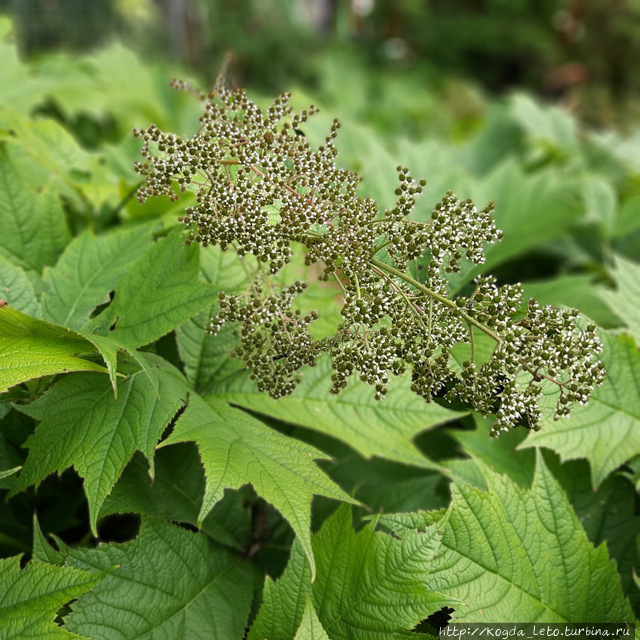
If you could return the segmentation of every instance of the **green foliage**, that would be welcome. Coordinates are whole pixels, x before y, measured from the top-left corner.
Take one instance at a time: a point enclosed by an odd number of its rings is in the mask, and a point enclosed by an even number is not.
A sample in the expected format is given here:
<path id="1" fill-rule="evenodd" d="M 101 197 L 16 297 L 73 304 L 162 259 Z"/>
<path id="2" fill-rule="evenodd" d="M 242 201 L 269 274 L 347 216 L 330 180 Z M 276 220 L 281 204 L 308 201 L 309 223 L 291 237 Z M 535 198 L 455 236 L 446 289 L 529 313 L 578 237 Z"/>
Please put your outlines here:
<path id="1" fill-rule="evenodd" d="M 0 72 L 10 80 L 0 102 L 0 492 L 0 622 L 1 638 L 283 638 L 409 638 L 427 634 L 429 616 L 448 606 L 455 621 L 631 621 L 638 616 L 638 519 L 634 512 L 640 465 L 640 420 L 638 408 L 637 251 L 640 243 L 638 143 L 588 132 L 569 116 L 520 97 L 491 107 L 481 128 L 457 140 L 404 140 L 353 122 L 357 112 L 343 115 L 344 148 L 331 176 L 351 180 L 357 166 L 367 179 L 347 192 L 334 183 L 326 191 L 355 206 L 333 225 L 336 238 L 309 241 L 310 232 L 331 233 L 319 225 L 289 243 L 287 224 L 278 226 L 275 252 L 268 251 L 269 231 L 283 221 L 282 198 L 256 209 L 251 234 L 236 224 L 241 243 L 258 245 L 267 262 L 191 242 L 178 217 L 199 201 L 165 184 L 166 197 L 143 203 L 130 199 L 140 183 L 132 168 L 140 153 L 126 129 L 156 125 L 192 137 L 194 106 L 161 86 L 159 72 L 148 70 L 123 48 L 111 48 L 81 62 L 54 57 L 26 66 L 2 43 Z M 598 333 L 607 377 L 569 417 L 553 420 L 562 384 L 541 384 L 540 432 L 522 420 L 497 439 L 489 437 L 503 394 L 497 385 L 479 405 L 451 388 L 473 369 L 493 360 L 497 343 L 491 333 L 510 341 L 517 326 L 528 335 L 545 326 L 535 357 L 549 347 L 557 355 L 582 336 L 591 319 L 601 326 L 578 351 L 592 363 Z M 372 340 L 399 321 L 413 339 L 421 316 L 398 313 L 369 324 L 376 296 L 392 294 L 408 309 L 401 293 L 422 305 L 441 303 L 438 328 L 443 341 L 452 317 L 464 327 L 446 347 L 449 384 L 428 403 L 410 389 L 423 369 L 418 359 L 383 384 L 387 395 L 354 376 L 338 395 L 334 363 L 350 341 L 360 349 L 359 372 L 367 374 L 362 323 Z M 276 309 L 299 319 L 319 313 L 301 344 L 334 345 L 310 367 L 296 367 L 297 388 L 277 400 L 261 390 L 239 355 L 241 326 L 231 321 L 251 299 L 263 310 L 257 282 Z M 434 237 L 423 232 L 447 207 L 436 200 L 448 189 L 483 202 L 491 200 L 505 240 L 488 247 L 485 262 L 458 258 L 433 266 Z M 373 203 L 398 214 L 381 250 L 376 234 L 362 262 L 355 242 L 344 255 L 340 243 Z M 430 188 L 408 211 L 394 211 L 398 160 L 430 178 Z M 282 137 L 308 150 L 318 147 L 332 123 L 321 114 Z M 484 294 L 505 306 L 519 281 L 540 306 L 515 303 L 495 327 Z M 281 384 L 288 353 L 277 349 L 259 363 Z M 98 132 L 91 151 L 79 145 L 78 117 L 82 110 Z M 309 283 L 303 294 L 281 307 L 283 290 L 302 279 Z M 235 164 L 221 170 L 224 187 L 243 179 Z M 520 369 L 512 379 L 520 391 L 537 380 Z M 134 79 L 118 85 L 116 72 L 125 61 Z M 338 279 L 321 280 L 332 252 Z M 573 306 L 589 318 L 547 308 L 547 304 Z M 226 307 L 226 323 L 212 336 L 211 323 Z M 453 216 L 472 211 L 464 200 L 449 208 Z M 282 181 L 299 186 L 285 161 Z M 115 123 L 108 136 L 99 124 L 106 117 Z M 259 199 L 262 182 L 245 185 Z M 532 358 L 525 339 L 516 353 Z M 420 187 L 401 171 L 409 190 Z M 316 250 L 324 266 L 307 259 Z"/>

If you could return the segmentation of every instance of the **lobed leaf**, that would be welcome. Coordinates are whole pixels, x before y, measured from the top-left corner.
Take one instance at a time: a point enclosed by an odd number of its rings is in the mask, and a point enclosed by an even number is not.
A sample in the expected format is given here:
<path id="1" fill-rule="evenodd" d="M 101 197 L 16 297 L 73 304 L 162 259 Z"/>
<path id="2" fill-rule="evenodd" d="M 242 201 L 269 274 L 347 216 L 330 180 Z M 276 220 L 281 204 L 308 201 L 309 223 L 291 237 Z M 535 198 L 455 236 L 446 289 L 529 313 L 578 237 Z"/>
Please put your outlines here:
<path id="1" fill-rule="evenodd" d="M 440 551 L 434 560 L 429 584 L 445 595 L 462 601 L 455 606 L 454 621 L 467 622 L 551 623 L 612 622 L 633 621 L 633 612 L 622 591 L 615 563 L 611 561 L 605 544 L 594 549 L 563 492 L 539 455 L 533 484 L 530 490 L 521 489 L 505 476 L 500 476 L 484 468 L 488 493 L 465 483 L 452 485 L 453 500 Z M 381 521 L 401 533 L 437 520 L 438 513 L 381 516 Z"/>
<path id="2" fill-rule="evenodd" d="M 157 376 L 155 382 L 143 369 L 132 373 L 129 378 L 118 383 L 119 399 L 115 401 L 110 385 L 106 380 L 84 375 L 67 376 L 31 404 L 20 408 L 23 412 L 41 422 L 25 444 L 29 452 L 19 479 L 19 488 L 23 489 L 32 484 L 38 484 L 51 473 L 73 466 L 84 479 L 84 487 L 89 503 L 91 529 L 95 534 L 97 517 L 102 504 L 136 450 L 140 450 L 150 462 L 153 476 L 153 450 L 167 425 L 186 400 L 186 385 L 177 372 L 157 357 L 147 353 L 144 357 Z"/>
<path id="3" fill-rule="evenodd" d="M 282 577 L 274 583 L 269 580 L 265 587 L 263 604 L 248 639 L 255 640 L 267 637 L 271 640 L 284 640 L 292 637 L 291 631 L 297 627 L 318 629 L 316 618 L 325 634 L 334 640 L 350 639 L 385 640 L 416 637 L 410 630 L 432 613 L 451 603 L 451 599 L 432 590 L 431 567 L 439 548 L 441 535 L 434 526 L 410 532 L 401 540 L 375 530 L 371 524 L 356 534 L 352 528 L 349 507 L 344 505 L 326 521 L 321 530 L 312 540 L 317 566 L 316 581 L 311 585 L 301 550 L 294 545 L 289 563 Z M 313 616 L 307 607 L 308 599 L 313 603 Z"/>
<path id="4" fill-rule="evenodd" d="M 44 288 L 42 299 L 43 315 L 46 320 L 78 330 L 84 328 L 96 306 L 109 302 L 109 292 L 115 288 L 120 279 L 132 266 L 135 261 L 151 247 L 150 227 L 144 226 L 131 229 L 121 229 L 113 233 L 97 236 L 88 230 L 79 235 L 69 244 L 55 266 L 45 269 L 43 278 Z"/>
<path id="5" fill-rule="evenodd" d="M 195 533 L 161 520 L 144 518 L 138 538 L 125 544 L 102 544 L 95 549 L 70 549 L 67 564 L 80 569 L 99 572 L 117 566 L 94 591 L 79 598 L 65 622 L 66 628 L 83 636 L 98 640 L 152 638 L 226 640 L 241 638 L 247 624 L 255 587 L 259 579 L 258 573 L 250 563 L 210 540 L 203 533 Z"/>
<path id="6" fill-rule="evenodd" d="M 638 312 L 640 308 L 640 265 L 619 255 L 615 259 L 615 267 L 613 271 L 613 276 L 617 284 L 617 289 L 613 291 L 603 289 L 598 292 L 600 296 L 611 310 L 621 319 L 628 328 L 629 332 L 635 339 L 637 344 L 640 344 L 640 320 Z"/>
<path id="7" fill-rule="evenodd" d="M 542 446 L 556 451 L 563 461 L 584 457 L 590 461 L 593 485 L 596 489 L 613 470 L 640 453 L 640 355 L 634 341 L 626 335 L 617 337 L 604 333 L 604 350 L 601 358 L 607 368 L 607 375 L 601 387 L 595 389 L 588 405 L 577 407 L 569 417 L 556 421 L 543 416 L 540 432 L 531 432 L 518 449 Z"/>
<path id="8" fill-rule="evenodd" d="M 314 493 L 340 500 L 353 501 L 330 481 L 316 465 L 314 459 L 326 458 L 322 453 L 310 446 L 276 432 L 258 420 L 214 397 L 209 398 L 209 403 L 192 393 L 187 408 L 178 420 L 172 433 L 160 446 L 191 441 L 197 442 L 206 475 L 206 489 L 199 516 L 200 523 L 216 502 L 222 499 L 224 488 L 237 488 L 250 482 L 259 494 L 272 504 L 289 522 L 301 543 L 314 572 L 315 568 L 310 541 L 310 504 Z"/>
<path id="9" fill-rule="evenodd" d="M 19 556 L 0 560 L 0 640 L 70 640 L 75 639 L 80 640 L 80 636 L 56 625 L 54 619 L 57 611 L 72 600 L 87 592 L 103 581 L 108 570 L 91 573 L 85 570 L 68 567 L 62 567 L 36 562 L 29 563 L 25 569 L 21 570 Z"/>
<path id="10" fill-rule="evenodd" d="M 183 323 L 215 300 L 218 289 L 198 280 L 198 245 L 186 246 L 180 230 L 174 230 L 165 240 L 159 240 L 129 268 L 116 287 L 113 301 L 102 313 L 85 326 L 86 330 L 109 336 L 133 348 L 144 345 L 156 340 Z"/>
<path id="11" fill-rule="evenodd" d="M 1 305 L 0 312 L 0 392 L 5 391 L 12 386 L 32 379 L 54 374 L 78 371 L 88 371 L 107 372 L 104 366 L 78 356 L 81 354 L 93 351 L 93 345 L 76 332 L 28 316 L 6 305 Z"/>
<path id="12" fill-rule="evenodd" d="M 275 400 L 258 391 L 246 372 L 242 372 L 222 381 L 215 387 L 216 395 L 234 404 L 271 417 L 317 430 L 345 442 L 365 457 L 378 456 L 409 464 L 426 467 L 433 466 L 411 441 L 418 433 L 461 416 L 463 413 L 442 407 L 436 403 L 428 403 L 410 391 L 406 379 L 391 379 L 389 386 L 389 392 L 382 402 L 373 401 L 373 393 L 370 386 L 357 380 L 352 381 L 347 388 L 338 395 L 330 394 L 332 369 L 328 360 L 322 358 L 315 367 L 305 371 L 301 383 L 291 395 Z"/>

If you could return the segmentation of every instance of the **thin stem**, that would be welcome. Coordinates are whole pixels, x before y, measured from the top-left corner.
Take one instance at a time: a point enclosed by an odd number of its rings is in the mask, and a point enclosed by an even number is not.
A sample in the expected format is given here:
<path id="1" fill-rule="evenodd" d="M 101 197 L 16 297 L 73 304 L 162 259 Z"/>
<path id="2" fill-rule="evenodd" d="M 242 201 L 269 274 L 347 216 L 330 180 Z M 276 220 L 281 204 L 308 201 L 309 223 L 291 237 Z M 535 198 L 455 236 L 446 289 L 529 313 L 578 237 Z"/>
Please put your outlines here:
<path id="1" fill-rule="evenodd" d="M 423 293 L 456 311 L 466 322 L 476 327 L 496 341 L 499 348 L 502 344 L 502 338 L 492 330 L 478 321 L 463 310 L 453 301 L 427 287 L 411 277 L 397 269 L 372 257 L 370 261 L 372 265 L 385 272 L 393 275 L 403 280 Z"/>

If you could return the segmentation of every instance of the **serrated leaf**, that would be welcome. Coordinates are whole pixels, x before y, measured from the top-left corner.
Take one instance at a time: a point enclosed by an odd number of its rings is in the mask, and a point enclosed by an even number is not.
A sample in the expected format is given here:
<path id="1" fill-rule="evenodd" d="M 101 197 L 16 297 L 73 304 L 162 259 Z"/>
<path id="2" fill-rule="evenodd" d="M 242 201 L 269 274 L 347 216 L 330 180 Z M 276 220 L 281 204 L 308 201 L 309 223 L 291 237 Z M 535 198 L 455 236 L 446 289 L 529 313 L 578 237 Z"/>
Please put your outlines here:
<path id="1" fill-rule="evenodd" d="M 147 353 L 145 357 L 156 371 L 159 393 L 147 374 L 143 370 L 132 373 L 127 380 L 118 382 L 118 401 L 114 399 L 112 390 L 107 380 L 85 375 L 72 375 L 65 378 L 32 403 L 20 408 L 23 412 L 40 421 L 35 433 L 25 442 L 29 452 L 19 479 L 20 488 L 39 483 L 50 474 L 73 466 L 84 479 L 84 487 L 89 503 L 91 529 L 95 533 L 97 516 L 102 504 L 136 450 L 140 450 L 150 462 L 153 475 L 153 450 L 164 429 L 185 401 L 187 389 L 179 374 L 157 357 Z"/>
<path id="2" fill-rule="evenodd" d="M 0 392 L 5 391 L 10 387 L 29 380 L 43 376 L 76 371 L 87 371 L 106 372 L 105 367 L 77 356 L 79 354 L 93 351 L 93 345 L 75 332 L 28 316 L 6 305 L 0 305 Z"/>
<path id="3" fill-rule="evenodd" d="M 410 630 L 430 614 L 451 603 L 450 599 L 433 590 L 430 575 L 431 565 L 440 545 L 440 535 L 435 526 L 409 532 L 400 540 L 381 532 L 376 532 L 371 524 L 356 534 L 352 527 L 349 506 L 343 505 L 325 523 L 319 533 L 312 537 L 314 554 L 317 560 L 317 578 L 311 586 L 304 572 L 301 555 L 293 549 L 289 565 L 280 579 L 274 583 L 267 583 L 263 605 L 249 636 L 250 640 L 267 637 L 271 640 L 284 640 L 291 637 L 291 628 L 300 625 L 308 595 L 324 632 L 334 640 L 350 640 L 355 638 L 388 640 L 414 637 Z"/>
<path id="4" fill-rule="evenodd" d="M 65 555 L 51 546 L 44 535 L 40 527 L 37 517 L 34 514 L 33 521 L 33 544 L 32 559 L 40 562 L 60 566 L 64 565 Z"/>
<path id="5" fill-rule="evenodd" d="M 69 550 L 68 565 L 94 571 L 117 566 L 93 592 L 81 597 L 72 607 L 72 612 L 65 620 L 66 628 L 94 640 L 153 638 L 227 640 L 241 638 L 247 623 L 258 575 L 251 563 L 213 542 L 201 533 L 194 533 L 164 521 L 144 518 L 138 538 L 125 544 L 103 544 L 92 550 Z"/>
<path id="6" fill-rule="evenodd" d="M 74 568 L 62 567 L 36 562 L 29 563 L 25 569 L 20 570 L 20 557 L 0 559 L 0 640 L 26 640 L 30 638 L 41 640 L 65 640 L 80 639 L 80 637 L 56 625 L 54 621 L 56 612 L 67 603 L 98 585 L 105 578 L 106 572 L 90 572 Z"/>
<path id="7" fill-rule="evenodd" d="M 592 489 L 588 464 L 585 460 L 570 461 L 560 466 L 553 464 L 547 456 L 547 460 L 551 469 L 565 491 L 574 508 L 577 516 L 594 546 L 606 541 L 607 547 L 611 558 L 616 561 L 621 578 L 622 586 L 636 612 L 640 611 L 640 592 L 633 586 L 633 569 L 640 566 L 640 556 L 637 544 L 640 534 L 640 519 L 635 512 L 635 497 L 634 486 L 625 478 L 619 474 L 610 475 L 594 493 Z"/>
<path id="8" fill-rule="evenodd" d="M 237 488 L 250 482 L 257 492 L 275 507 L 288 521 L 301 542 L 313 569 L 314 565 L 310 541 L 310 505 L 313 494 L 323 495 L 339 500 L 353 501 L 326 477 L 313 460 L 327 457 L 314 448 L 276 432 L 258 420 L 214 397 L 208 403 L 194 393 L 190 398 L 188 407 L 178 420 L 172 433 L 160 446 L 191 441 L 197 442 L 206 475 L 206 489 L 199 517 L 200 523 L 217 501 L 221 499 L 225 488 Z"/>
<path id="9" fill-rule="evenodd" d="M 32 282 L 25 271 L 19 266 L 7 260 L 0 255 L 0 298 L 15 309 L 27 315 L 37 318 L 42 317 L 40 306 Z"/>
<path id="10" fill-rule="evenodd" d="M 629 329 L 630 334 L 635 338 L 636 342 L 640 345 L 640 265 L 618 255 L 615 259 L 615 267 L 612 274 L 617 284 L 616 291 L 601 289 L 598 293 L 608 306 L 624 323 Z"/>
<path id="11" fill-rule="evenodd" d="M 322 358 L 315 367 L 305 370 L 302 381 L 298 387 L 291 395 L 275 400 L 265 394 L 259 393 L 247 374 L 241 373 L 220 382 L 215 387 L 216 394 L 234 404 L 271 417 L 314 429 L 345 442 L 365 457 L 377 456 L 419 466 L 432 467 L 433 463 L 426 459 L 411 440 L 417 434 L 429 428 L 457 418 L 465 414 L 442 407 L 436 403 L 428 403 L 410 391 L 407 379 L 391 379 L 389 386 L 389 392 L 383 401 L 377 402 L 373 399 L 373 391 L 370 386 L 356 379 L 337 396 L 330 393 L 332 368 L 328 359 Z"/>
<path id="12" fill-rule="evenodd" d="M 305 606 L 300 626 L 297 631 L 294 640 L 331 640 L 323 628 L 319 620 L 308 594 L 305 600 Z"/>
<path id="13" fill-rule="evenodd" d="M 153 480 L 149 474 L 149 464 L 142 454 L 135 454 L 110 494 L 106 499 L 100 512 L 100 517 L 116 513 L 135 513 L 157 517 L 176 522 L 185 522 L 197 527 L 199 514 L 205 487 L 205 476 L 196 446 L 191 443 L 159 449 L 155 454 L 155 472 Z M 201 529 L 213 539 L 230 547 L 242 550 L 242 544 L 215 518 L 216 506 L 201 524 Z"/>
<path id="14" fill-rule="evenodd" d="M 106 310 L 85 326 L 86 330 L 105 335 L 109 334 L 115 339 L 134 348 L 156 340 L 183 323 L 214 301 L 217 295 L 217 289 L 211 285 L 198 281 L 198 245 L 185 246 L 181 230 L 174 230 L 165 240 L 159 240 L 131 266 L 116 287 L 114 299 Z"/>
<path id="15" fill-rule="evenodd" d="M 109 301 L 109 292 L 113 290 L 120 279 L 132 265 L 151 245 L 150 227 L 145 226 L 98 236 L 87 230 L 72 241 L 67 247 L 55 266 L 44 270 L 44 290 L 42 298 L 43 313 L 46 320 L 78 330 L 86 324 L 92 311 L 99 305 Z"/>
<path id="16" fill-rule="evenodd" d="M 521 489 L 505 476 L 499 476 L 485 467 L 484 473 L 489 492 L 484 492 L 467 484 L 453 484 L 453 500 L 440 551 L 434 561 L 429 583 L 443 594 L 461 600 L 455 607 L 454 621 L 467 622 L 551 623 L 612 622 L 633 621 L 631 606 L 623 595 L 615 563 L 610 560 L 605 544 L 594 550 L 566 497 L 539 455 L 532 490 Z M 417 524 L 420 514 L 381 516 L 383 523 Z M 425 514 L 421 524 L 438 519 L 438 514 Z"/>
<path id="17" fill-rule="evenodd" d="M 44 266 L 54 264 L 70 238 L 66 225 L 64 214 L 56 193 L 48 186 L 42 186 L 29 177 L 29 166 L 18 167 L 11 151 L 0 144 L 0 254 L 13 263 L 26 269 L 41 271 Z"/>
<path id="18" fill-rule="evenodd" d="M 206 393 L 215 379 L 236 370 L 241 363 L 231 361 L 229 355 L 236 343 L 231 334 L 233 328 L 225 327 L 216 336 L 208 335 L 206 328 L 217 309 L 217 300 L 204 311 L 193 317 L 176 330 L 177 345 L 187 378 L 195 390 L 201 393 Z M 217 292 L 224 291 L 229 294 L 240 293 L 247 284 L 247 277 L 240 258 L 233 251 L 223 251 L 218 247 L 210 246 L 200 252 L 200 271 L 205 280 L 215 287 Z"/>
<path id="19" fill-rule="evenodd" d="M 603 334 L 605 347 L 601 357 L 607 368 L 607 375 L 602 385 L 595 389 L 587 405 L 575 408 L 570 416 L 556 421 L 543 416 L 540 431 L 531 433 L 518 449 L 541 446 L 557 451 L 563 461 L 586 457 L 591 465 L 594 488 L 598 487 L 613 470 L 640 453 L 640 354 L 633 340 L 627 336 L 615 336 Z M 548 402 L 555 403 L 555 395 Z"/>
<path id="20" fill-rule="evenodd" d="M 288 640 L 294 637 L 304 615 L 308 595 L 311 591 L 311 569 L 299 540 L 295 540 L 292 547 L 288 563 L 282 576 L 275 582 L 267 576 L 264 588 L 262 604 L 258 616 L 249 633 L 248 640 L 261 640 L 265 638 L 272 640 Z"/>

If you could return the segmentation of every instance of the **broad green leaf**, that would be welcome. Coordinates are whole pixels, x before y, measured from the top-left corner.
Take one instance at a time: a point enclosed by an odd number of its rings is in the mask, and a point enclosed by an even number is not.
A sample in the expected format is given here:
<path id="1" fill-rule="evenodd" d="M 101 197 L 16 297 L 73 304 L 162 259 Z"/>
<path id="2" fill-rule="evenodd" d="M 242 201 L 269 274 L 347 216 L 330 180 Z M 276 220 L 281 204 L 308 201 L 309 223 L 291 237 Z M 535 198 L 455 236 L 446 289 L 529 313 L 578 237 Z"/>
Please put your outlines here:
<path id="1" fill-rule="evenodd" d="M 42 317 L 41 309 L 32 282 L 25 271 L 19 266 L 11 262 L 0 255 L 0 298 L 13 308 L 27 315 L 37 318 Z"/>
<path id="2" fill-rule="evenodd" d="M 4 304 L 0 308 L 0 392 L 5 391 L 10 387 L 25 381 L 44 376 L 75 371 L 90 371 L 107 372 L 103 366 L 77 356 L 94 350 L 93 345 L 75 332 L 25 315 Z"/>
<path id="3" fill-rule="evenodd" d="M 543 416 L 540 431 L 530 433 L 528 437 L 518 448 L 536 447 L 540 446 L 549 448 L 557 452 L 563 461 L 578 458 L 587 458 L 591 466 L 593 484 L 596 489 L 613 470 L 640 453 L 640 354 L 633 340 L 627 336 L 615 337 L 605 333 L 604 338 L 605 347 L 601 358 L 607 369 L 607 375 L 602 385 L 594 390 L 588 404 L 584 406 L 577 406 L 569 417 L 555 421 Z M 555 395 L 549 401 L 555 404 Z"/>
<path id="4" fill-rule="evenodd" d="M 441 550 L 434 559 L 429 584 L 445 595 L 462 601 L 455 605 L 454 621 L 467 622 L 551 623 L 612 622 L 633 621 L 633 612 L 622 591 L 615 563 L 610 560 L 606 546 L 593 547 L 563 492 L 539 455 L 533 484 L 530 490 L 521 489 L 506 477 L 484 469 L 488 493 L 465 483 L 452 485 L 453 500 L 448 521 L 444 528 Z M 438 519 L 438 513 L 381 516 L 381 520 L 399 532 L 406 526 L 420 526 Z"/>
<path id="5" fill-rule="evenodd" d="M 318 618 L 312 603 L 308 595 L 306 595 L 305 606 L 300 626 L 297 631 L 294 640 L 330 640 L 329 636 L 325 632 Z"/>
<path id="6" fill-rule="evenodd" d="M 35 562 L 29 563 L 25 569 L 20 569 L 20 557 L 0 559 L 0 640 L 81 640 L 79 636 L 55 624 L 54 619 L 58 610 L 71 601 L 95 587 L 104 579 L 106 572 L 102 571 L 93 573 L 75 568 L 57 566 Z"/>
<path id="7" fill-rule="evenodd" d="M 624 323 L 629 329 L 630 333 L 640 346 L 640 264 L 628 260 L 618 255 L 615 259 L 615 267 L 613 271 L 613 276 L 617 284 L 616 291 L 601 289 L 598 293 L 608 306 Z"/>
<path id="8" fill-rule="evenodd" d="M 44 563 L 60 566 L 64 565 L 65 555 L 61 552 L 53 548 L 47 540 L 40 527 L 37 517 L 34 514 L 33 521 L 33 560 Z"/>
<path id="9" fill-rule="evenodd" d="M 133 348 L 153 342 L 186 321 L 214 301 L 217 295 L 217 289 L 211 285 L 198 281 L 198 245 L 186 246 L 181 231 L 176 229 L 165 239 L 158 241 L 128 269 L 115 288 L 115 297 L 106 310 L 86 325 L 86 329 L 104 335 L 108 333 L 115 339 Z"/>
<path id="10" fill-rule="evenodd" d="M 584 460 L 570 461 L 562 465 L 554 465 L 550 455 L 545 457 L 550 463 L 550 468 L 565 491 L 589 539 L 595 547 L 605 541 L 612 560 L 616 561 L 621 578 L 622 586 L 636 612 L 640 610 L 640 592 L 633 583 L 634 570 L 640 566 L 640 556 L 637 543 L 640 533 L 640 517 L 636 514 L 634 486 L 628 479 L 619 474 L 610 475 L 594 493 L 592 488 L 588 463 Z"/>
<path id="11" fill-rule="evenodd" d="M 66 629 L 95 640 L 165 638 L 173 640 L 190 640 L 194 638 L 205 638 L 213 640 L 229 640 L 241 638 L 247 624 L 255 588 L 260 578 L 251 563 L 208 539 L 204 534 L 191 532 L 164 521 L 144 518 L 138 538 L 125 544 L 103 544 L 94 549 L 69 550 L 68 564 L 78 568 L 101 571 L 116 566 L 99 587 L 72 605 L 72 612 L 65 620 Z"/>
<path id="12" fill-rule="evenodd" d="M 521 126 L 535 143 L 543 149 L 548 151 L 557 150 L 568 152 L 575 150 L 578 143 L 576 119 L 567 112 L 556 107 L 543 107 L 538 104 L 528 95 L 520 93 L 515 95 L 511 98 L 511 111 Z"/>
<path id="13" fill-rule="evenodd" d="M 24 268 L 40 272 L 44 266 L 54 264 L 70 238 L 62 208 L 57 195 L 50 186 L 43 185 L 29 177 L 30 165 L 19 167 L 14 159 L 14 152 L 0 144 L 0 254 L 14 264 Z"/>
<path id="14" fill-rule="evenodd" d="M 228 374 L 242 365 L 238 362 L 230 361 L 229 353 L 235 346 L 231 327 L 224 327 L 217 336 L 208 335 L 206 328 L 211 318 L 217 311 L 217 299 L 204 311 L 194 316 L 176 330 L 177 345 L 187 378 L 197 392 L 207 392 L 213 381 Z M 203 279 L 215 287 L 216 293 L 224 290 L 228 294 L 240 293 L 247 285 L 247 277 L 240 258 L 233 251 L 222 251 L 218 246 L 210 246 L 200 252 L 200 268 Z"/>
<path id="15" fill-rule="evenodd" d="M 582 313 L 604 328 L 611 328 L 619 325 L 619 320 L 606 306 L 602 305 L 602 300 L 591 276 L 585 275 L 565 275 L 542 281 L 531 281 L 523 283 L 524 295 L 525 299 L 533 298 L 543 305 L 559 305 L 577 309 Z"/>
<path id="16" fill-rule="evenodd" d="M 31 404 L 20 408 L 25 413 L 41 422 L 26 443 L 29 453 L 19 478 L 20 488 L 39 483 L 50 474 L 73 466 L 84 479 L 84 487 L 89 503 L 91 529 L 95 532 L 97 516 L 104 501 L 136 450 L 140 450 L 150 462 L 153 476 L 153 451 L 164 429 L 186 400 L 186 385 L 177 372 L 160 359 L 147 353 L 145 357 L 156 371 L 159 393 L 147 374 L 140 370 L 134 372 L 126 380 L 118 382 L 118 401 L 114 399 L 111 387 L 106 379 L 85 375 L 67 376 Z"/>
<path id="17" fill-rule="evenodd" d="M 159 449 L 155 454 L 155 471 L 153 479 L 149 474 L 149 463 L 142 454 L 135 454 L 104 503 L 100 513 L 100 517 L 116 513 L 136 513 L 157 517 L 176 522 L 185 522 L 197 527 L 200 508 L 205 488 L 205 479 L 204 470 L 195 445 L 190 442 L 179 445 Z M 242 551 L 242 544 L 233 534 L 226 529 L 217 512 L 218 503 L 201 524 L 200 528 L 218 542 Z M 248 521 L 247 529 L 251 528 Z"/>
<path id="18" fill-rule="evenodd" d="M 276 432 L 258 420 L 216 398 L 210 398 L 210 405 L 197 395 L 191 394 L 187 408 L 178 420 L 172 433 L 160 446 L 191 441 L 197 442 L 206 475 L 206 490 L 199 517 L 200 523 L 215 504 L 221 499 L 225 488 L 237 488 L 250 482 L 258 494 L 272 504 L 290 524 L 298 537 L 314 570 L 310 539 L 310 504 L 314 493 L 340 500 L 352 501 L 349 497 L 333 484 L 315 464 L 314 459 L 326 458 L 322 453 L 310 446 Z"/>
<path id="19" fill-rule="evenodd" d="M 528 429 L 513 429 L 497 438 L 490 437 L 490 429 L 494 421 L 492 417 L 486 418 L 474 413 L 474 418 L 477 426 L 476 430 L 467 430 L 451 429 L 447 432 L 462 445 L 463 451 L 471 457 L 466 460 L 459 460 L 441 461 L 442 466 L 449 470 L 454 480 L 465 479 L 462 474 L 466 475 L 466 481 L 477 478 L 480 482 L 471 482 L 477 487 L 486 490 L 487 486 L 481 470 L 485 465 L 497 473 L 505 474 L 518 485 L 523 488 L 529 488 L 534 475 L 535 463 L 535 455 L 533 451 L 516 451 L 516 447 L 525 439 Z M 462 466 L 475 466 L 476 470 L 462 469 Z"/>
<path id="20" fill-rule="evenodd" d="M 415 637 L 410 630 L 429 615 L 453 601 L 432 589 L 431 569 L 440 546 L 441 535 L 434 526 L 408 532 L 401 540 L 381 532 L 375 532 L 372 523 L 356 534 L 352 527 L 349 506 L 343 505 L 325 523 L 319 533 L 312 537 L 314 554 L 317 560 L 317 575 L 314 584 L 309 584 L 309 571 L 304 569 L 302 554 L 293 549 L 289 565 L 280 579 L 274 583 L 268 581 L 265 588 L 263 605 L 248 639 L 284 640 L 292 637 L 291 630 L 303 623 L 305 607 L 309 595 L 322 630 L 333 640 L 374 639 L 386 640 Z"/>
<path id="21" fill-rule="evenodd" d="M 44 269 L 44 289 L 42 300 L 44 318 L 55 323 L 79 330 L 88 322 L 91 312 L 99 305 L 109 302 L 109 292 L 113 290 L 121 278 L 138 258 L 151 247 L 150 227 L 146 226 L 97 236 L 88 230 L 70 242 L 55 267 Z"/>
<path id="22" fill-rule="evenodd" d="M 583 196 L 585 204 L 587 220 L 591 220 L 599 223 L 609 233 L 614 227 L 618 207 L 616 191 L 608 180 L 596 175 L 587 175 L 584 180 L 583 187 Z"/>
<path id="23" fill-rule="evenodd" d="M 215 388 L 216 395 L 234 404 L 271 417 L 314 429 L 345 442 L 365 457 L 377 456 L 409 464 L 429 467 L 433 466 L 416 447 L 412 440 L 421 431 L 457 418 L 464 414 L 443 407 L 435 403 L 428 403 L 410 391 L 407 378 L 390 380 L 388 395 L 380 402 L 374 401 L 372 388 L 356 379 L 337 396 L 330 393 L 332 369 L 328 360 L 322 357 L 315 367 L 305 370 L 301 384 L 291 395 L 275 400 L 265 394 L 259 393 L 247 374 L 242 372 L 220 382 Z"/>
<path id="24" fill-rule="evenodd" d="M 288 563 L 283 574 L 276 582 L 269 577 L 266 578 L 263 594 L 262 604 L 258 616 L 249 633 L 248 640 L 262 640 L 266 637 L 270 640 L 291 640 L 299 627 L 305 611 L 308 596 L 311 591 L 311 569 L 299 540 L 295 540 L 292 547 Z"/>

